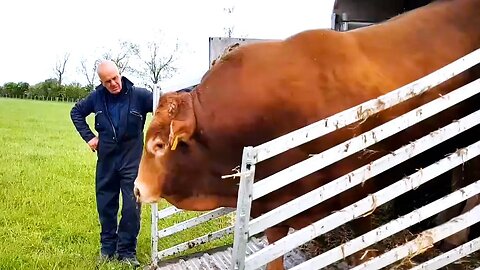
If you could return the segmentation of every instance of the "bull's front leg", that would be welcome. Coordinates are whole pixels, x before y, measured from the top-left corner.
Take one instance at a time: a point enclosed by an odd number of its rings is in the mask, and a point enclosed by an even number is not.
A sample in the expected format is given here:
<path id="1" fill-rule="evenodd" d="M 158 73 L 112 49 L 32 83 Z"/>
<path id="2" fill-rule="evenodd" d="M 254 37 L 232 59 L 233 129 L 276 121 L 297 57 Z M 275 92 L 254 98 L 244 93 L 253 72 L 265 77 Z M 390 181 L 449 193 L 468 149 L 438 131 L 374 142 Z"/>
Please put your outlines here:
<path id="1" fill-rule="evenodd" d="M 463 165 L 456 167 L 452 172 L 451 186 L 453 191 L 457 190 L 471 183 L 480 177 L 480 170 L 478 169 L 480 164 L 480 158 L 477 157 Z M 458 204 L 453 207 L 442 212 L 436 217 L 437 224 L 442 224 L 445 222 L 458 215 L 463 214 L 469 211 L 480 203 L 480 195 L 475 195 L 467 200 L 462 209 L 460 204 Z M 444 253 L 468 241 L 469 239 L 470 227 L 467 228 L 448 237 L 441 241 L 440 248 Z"/>
<path id="2" fill-rule="evenodd" d="M 363 185 L 357 186 L 339 195 L 341 206 L 343 208 L 353 204 L 361 200 L 370 194 L 375 193 L 375 186 L 373 181 L 366 181 Z M 355 237 L 359 237 L 372 230 L 373 226 L 372 221 L 372 214 L 378 208 L 374 199 L 371 210 L 362 217 L 360 217 L 351 221 L 351 227 L 354 233 Z M 368 248 L 358 251 L 347 258 L 346 261 L 349 265 L 354 266 L 358 265 L 378 255 L 378 253 L 375 249 Z M 348 170 L 353 172 L 353 168 Z"/>
<path id="3" fill-rule="evenodd" d="M 280 226 L 278 227 L 274 227 L 268 228 L 265 232 L 269 244 L 271 244 L 284 237 L 288 234 L 288 230 L 289 228 L 284 226 Z M 267 264 L 267 270 L 283 270 L 285 269 L 283 263 L 283 255 Z"/>
<path id="4" fill-rule="evenodd" d="M 469 238 L 470 231 L 470 227 L 468 227 L 463 230 L 456 233 L 444 239 L 441 246 L 441 250 L 445 252 L 467 242 L 468 242 Z M 462 212 L 459 214 L 463 214 L 472 209 L 480 203 L 480 197 L 479 195 L 475 195 L 467 200 Z"/>

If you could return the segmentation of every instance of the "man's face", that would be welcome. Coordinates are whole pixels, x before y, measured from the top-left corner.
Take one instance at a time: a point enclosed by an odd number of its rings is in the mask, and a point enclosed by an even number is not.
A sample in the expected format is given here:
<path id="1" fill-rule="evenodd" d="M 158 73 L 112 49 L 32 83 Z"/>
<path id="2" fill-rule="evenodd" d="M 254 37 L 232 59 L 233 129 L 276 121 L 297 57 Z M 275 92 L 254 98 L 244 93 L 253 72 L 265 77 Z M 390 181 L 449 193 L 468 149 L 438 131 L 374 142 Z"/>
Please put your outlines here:
<path id="1" fill-rule="evenodd" d="M 121 92 L 122 89 L 121 78 L 120 74 L 114 70 L 106 70 L 104 73 L 99 76 L 103 86 L 111 93 L 113 94 L 117 94 Z"/>

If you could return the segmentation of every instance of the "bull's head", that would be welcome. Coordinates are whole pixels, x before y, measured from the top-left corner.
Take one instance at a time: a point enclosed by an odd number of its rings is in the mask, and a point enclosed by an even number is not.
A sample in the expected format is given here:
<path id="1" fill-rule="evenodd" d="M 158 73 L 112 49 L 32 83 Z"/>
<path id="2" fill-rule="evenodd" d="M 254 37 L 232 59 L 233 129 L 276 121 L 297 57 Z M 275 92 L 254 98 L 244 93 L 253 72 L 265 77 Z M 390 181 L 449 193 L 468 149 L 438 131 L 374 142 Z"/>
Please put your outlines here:
<path id="1" fill-rule="evenodd" d="M 146 134 L 145 145 L 139 168 L 139 172 L 135 184 L 135 192 L 137 197 L 140 201 L 149 203 L 158 201 L 163 193 L 164 183 L 168 173 L 168 160 L 174 152 L 184 152 L 184 147 L 188 147 L 196 126 L 191 95 L 188 93 L 170 93 L 162 97 L 158 107 Z"/>

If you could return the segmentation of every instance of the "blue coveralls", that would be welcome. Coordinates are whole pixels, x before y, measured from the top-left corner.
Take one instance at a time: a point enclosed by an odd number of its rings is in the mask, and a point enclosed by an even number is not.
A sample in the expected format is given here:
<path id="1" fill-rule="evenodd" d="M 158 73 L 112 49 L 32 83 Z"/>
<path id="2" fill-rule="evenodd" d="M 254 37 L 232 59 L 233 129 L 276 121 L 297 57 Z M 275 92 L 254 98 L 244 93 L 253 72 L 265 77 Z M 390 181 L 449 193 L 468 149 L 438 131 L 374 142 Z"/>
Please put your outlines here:
<path id="1" fill-rule="evenodd" d="M 119 258 L 130 258 L 136 256 L 137 237 L 140 229 L 140 205 L 136 203 L 135 197 L 133 193 L 134 181 L 137 175 L 139 162 L 143 151 L 143 131 L 147 112 L 152 112 L 153 100 L 152 92 L 142 88 L 136 87 L 126 77 L 122 77 L 122 91 L 116 95 L 110 94 L 106 88 L 100 85 L 85 98 L 76 103 L 71 112 L 71 119 L 81 137 L 87 142 L 95 137 L 85 120 L 90 113 L 95 113 L 95 129 L 98 133 L 99 142 L 97 149 L 96 184 L 96 197 L 97 209 L 101 226 L 100 238 L 102 256 L 112 256 L 118 254 Z M 117 215 L 119 207 L 119 200 L 120 190 L 122 195 L 122 205 L 121 218 L 117 227 Z"/>

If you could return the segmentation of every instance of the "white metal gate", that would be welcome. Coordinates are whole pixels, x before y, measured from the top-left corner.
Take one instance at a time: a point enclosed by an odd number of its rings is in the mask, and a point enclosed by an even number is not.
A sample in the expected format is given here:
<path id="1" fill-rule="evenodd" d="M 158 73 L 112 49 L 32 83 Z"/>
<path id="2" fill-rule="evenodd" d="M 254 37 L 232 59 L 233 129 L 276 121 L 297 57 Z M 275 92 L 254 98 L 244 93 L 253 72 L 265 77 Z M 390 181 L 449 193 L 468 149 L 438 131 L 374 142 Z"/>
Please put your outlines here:
<path id="1" fill-rule="evenodd" d="M 162 258 L 186 249 L 194 244 L 217 238 L 234 231 L 234 237 L 232 269 L 256 269 L 306 242 L 369 212 L 374 208 L 386 203 L 406 192 L 415 188 L 475 157 L 480 153 L 480 141 L 450 155 L 357 202 L 281 239 L 246 257 L 246 245 L 250 236 L 256 234 L 375 176 L 471 128 L 480 123 L 480 110 L 439 129 L 378 159 L 261 216 L 250 220 L 250 209 L 252 201 L 346 157 L 467 99 L 480 92 L 480 79 L 470 83 L 371 130 L 254 183 L 255 166 L 260 162 L 348 125 L 418 95 L 474 66 L 480 62 L 480 49 L 418 80 L 382 96 L 346 110 L 258 146 L 244 148 L 240 176 L 240 184 L 235 225 L 220 230 L 158 253 L 156 244 L 159 238 L 230 212 L 234 210 L 222 208 L 210 212 L 197 219 L 186 221 L 173 228 L 168 228 L 159 233 L 156 227 L 158 219 L 181 210 L 172 207 L 159 212 L 154 206 L 152 210 L 152 260 L 156 263 Z M 346 257 L 465 200 L 480 193 L 480 181 L 470 185 L 375 229 L 338 247 L 332 249 L 291 269 L 320 269 Z M 354 268 L 355 269 L 379 269 L 412 254 L 419 252 L 439 241 L 478 222 L 480 218 L 480 206 L 476 206 L 472 210 L 430 230 L 425 231 L 414 240 L 406 243 Z M 480 239 L 476 239 L 414 268 L 416 269 L 437 269 L 479 249 Z"/>

